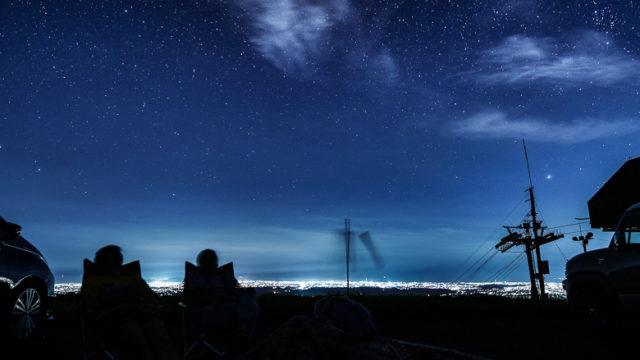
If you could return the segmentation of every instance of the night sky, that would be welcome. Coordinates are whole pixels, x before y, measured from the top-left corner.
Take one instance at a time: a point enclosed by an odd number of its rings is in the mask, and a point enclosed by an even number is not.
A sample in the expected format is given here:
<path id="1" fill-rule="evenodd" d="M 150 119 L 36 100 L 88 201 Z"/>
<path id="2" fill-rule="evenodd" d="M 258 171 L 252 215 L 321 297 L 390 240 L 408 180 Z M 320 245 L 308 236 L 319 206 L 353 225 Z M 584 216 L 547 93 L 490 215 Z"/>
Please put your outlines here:
<path id="1" fill-rule="evenodd" d="M 640 7 L 629 1 L 377 1 L 240 0 L 236 1 L 146 1 L 142 2 L 88 1 L 0 2 L 0 215 L 23 226 L 23 234 L 45 254 L 58 282 L 79 280 L 82 259 L 108 243 L 122 245 L 126 261 L 140 259 L 147 280 L 182 280 L 184 260 L 194 261 L 198 251 L 206 247 L 218 250 L 221 262 L 234 261 L 239 276 L 252 279 L 342 279 L 345 251 L 334 233 L 348 216 L 355 231 L 370 231 L 386 265 L 377 270 L 361 245 L 356 243 L 358 263 L 352 276 L 357 279 L 451 281 L 506 234 L 500 224 L 518 224 L 528 212 L 525 191 L 529 185 L 521 138 L 526 138 L 539 211 L 547 226 L 575 223 L 575 217 L 588 217 L 587 201 L 627 158 L 640 152 Z M 565 259 L 583 251 L 569 236 L 542 248 L 543 257 L 551 261 L 551 282 L 562 279 Z M 475 280 L 482 281 L 519 254 L 499 254 Z M 597 231 L 590 248 L 606 246 L 611 234 Z M 506 280 L 527 280 L 524 264 Z"/>

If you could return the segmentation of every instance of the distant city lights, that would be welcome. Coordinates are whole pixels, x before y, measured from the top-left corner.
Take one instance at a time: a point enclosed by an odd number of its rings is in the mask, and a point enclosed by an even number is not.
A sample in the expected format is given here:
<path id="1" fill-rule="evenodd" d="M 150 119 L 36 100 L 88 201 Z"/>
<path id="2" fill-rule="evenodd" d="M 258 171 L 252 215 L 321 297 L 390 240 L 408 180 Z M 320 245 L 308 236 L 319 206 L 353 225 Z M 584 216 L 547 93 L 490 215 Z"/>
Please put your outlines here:
<path id="1" fill-rule="evenodd" d="M 350 283 L 351 292 L 372 295 L 423 295 L 446 296 L 475 295 L 489 295 L 511 297 L 530 297 L 530 284 L 526 282 L 469 283 L 439 282 L 387 282 L 365 281 L 354 281 Z M 240 286 L 245 287 L 254 287 L 259 295 L 268 293 L 275 294 L 322 295 L 333 294 L 342 294 L 346 285 L 345 281 L 332 280 L 324 281 L 281 281 L 259 280 L 239 280 Z M 182 292 L 183 282 L 151 281 L 148 286 L 161 295 L 178 295 Z M 55 294 L 62 294 L 79 292 L 81 283 L 61 283 L 55 285 Z M 555 298 L 564 298 L 566 295 L 560 283 L 551 282 L 546 284 L 548 294 Z"/>

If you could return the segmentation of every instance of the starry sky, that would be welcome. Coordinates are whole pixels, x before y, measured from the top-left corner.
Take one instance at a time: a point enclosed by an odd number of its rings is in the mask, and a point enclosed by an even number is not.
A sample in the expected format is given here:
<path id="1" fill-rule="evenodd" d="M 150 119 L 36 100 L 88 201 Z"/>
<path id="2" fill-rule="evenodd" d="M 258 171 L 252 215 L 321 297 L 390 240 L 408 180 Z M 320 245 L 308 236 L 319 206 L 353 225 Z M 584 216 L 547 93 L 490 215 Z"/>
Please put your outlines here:
<path id="1" fill-rule="evenodd" d="M 360 243 L 355 244 L 353 279 L 452 281 L 505 234 L 500 225 L 516 225 L 526 216 L 528 179 L 521 138 L 526 139 L 539 212 L 548 227 L 570 224 L 588 215 L 586 202 L 628 157 L 640 153 L 640 7 L 632 2 L 572 1 L 366 1 L 333 0 L 141 1 L 0 1 L 0 215 L 23 226 L 23 234 L 45 254 L 58 282 L 79 281 L 82 257 L 92 258 L 98 248 L 111 242 L 123 246 L 125 260 L 141 259 L 144 276 L 150 280 L 182 280 L 184 260 L 194 261 L 198 250 L 208 247 L 218 250 L 221 262 L 234 261 L 238 276 L 253 279 L 342 279 L 345 247 L 334 234 L 349 217 L 355 232 L 370 231 L 386 266 L 377 269 Z M 561 281 L 565 260 L 583 250 L 569 237 L 543 247 L 542 256 L 550 261 L 550 281 Z M 519 255 L 514 251 L 496 256 L 473 280 L 483 281 Z M 596 231 L 590 248 L 606 246 L 611 234 Z M 511 273 L 506 280 L 527 280 L 524 264 Z M 561 229 L 569 234 L 580 229 L 574 226 Z"/>

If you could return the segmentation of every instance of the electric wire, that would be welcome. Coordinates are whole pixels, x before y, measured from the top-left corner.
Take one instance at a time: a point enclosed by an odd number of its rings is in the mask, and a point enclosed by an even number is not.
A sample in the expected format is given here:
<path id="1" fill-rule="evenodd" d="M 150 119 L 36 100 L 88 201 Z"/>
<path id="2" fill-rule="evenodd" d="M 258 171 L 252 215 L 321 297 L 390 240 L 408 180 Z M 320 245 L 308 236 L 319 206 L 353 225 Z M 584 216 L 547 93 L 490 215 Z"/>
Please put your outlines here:
<path id="1" fill-rule="evenodd" d="M 492 280 L 495 281 L 502 275 L 502 273 L 507 271 L 513 263 L 517 261 L 524 253 L 522 252 L 518 254 L 520 255 L 515 256 L 512 260 L 502 267 L 492 275 L 487 278 L 486 281 L 488 282 Z"/>
<path id="2" fill-rule="evenodd" d="M 559 228 L 573 226 L 585 224 L 589 223 L 589 221 L 583 221 L 585 222 L 581 222 L 569 224 L 556 226 L 552 227 L 548 227 L 549 230 Z"/>
<path id="3" fill-rule="evenodd" d="M 497 277 L 495 281 L 505 281 L 508 275 L 509 274 L 513 272 L 516 268 L 518 268 L 525 258 L 525 254 L 524 252 L 519 256 L 517 257 L 516 262 L 515 262 L 501 274 Z"/>
<path id="4" fill-rule="evenodd" d="M 494 248 L 489 248 L 489 249 L 483 256 L 479 258 L 470 266 L 459 276 L 456 278 L 455 282 L 462 280 L 467 273 L 474 268 L 487 256 L 489 255 Z"/>
<path id="5" fill-rule="evenodd" d="M 503 273 L 503 278 L 506 280 L 510 275 L 524 263 L 526 259 L 526 254 L 523 254 L 517 262 L 513 265 L 509 271 L 504 274 Z"/>
<path id="6" fill-rule="evenodd" d="M 492 280 L 495 280 L 497 277 L 499 275 L 513 263 L 518 257 L 519 256 L 514 256 L 513 259 L 501 267 L 491 275 L 486 278 L 484 282 L 488 282 Z"/>
<path id="7" fill-rule="evenodd" d="M 519 261 L 514 265 L 510 271 L 504 274 L 504 278 L 506 278 L 512 274 L 524 261 L 524 259 L 527 257 L 521 257 Z"/>
<path id="8" fill-rule="evenodd" d="M 492 239 L 495 234 L 503 225 L 499 225 L 494 228 L 487 238 L 481 243 L 478 246 L 474 251 L 463 263 L 467 263 L 470 259 L 476 255 L 478 251 Z M 514 206 L 508 213 L 499 223 L 502 224 L 520 207 L 526 198 L 525 196 L 517 202 Z"/>
<path id="9" fill-rule="evenodd" d="M 482 248 L 493 238 L 496 233 L 503 225 L 499 225 L 494 229 L 484 241 L 480 243 L 476 249 L 469 255 L 462 264 L 468 263 L 473 257 L 477 255 L 478 251 Z M 502 220 L 500 224 L 502 224 L 523 204 L 527 197 L 525 196 L 517 202 L 514 206 Z M 474 268 L 476 264 L 480 262 L 490 251 L 493 247 L 479 259 L 475 261 L 472 265 L 468 267 L 456 278 L 455 282 L 457 282 L 464 277 L 464 275 Z"/>
<path id="10" fill-rule="evenodd" d="M 586 230 L 576 230 L 578 231 L 567 232 L 562 233 L 565 235 L 571 234 L 584 232 Z"/>
<path id="11" fill-rule="evenodd" d="M 568 259 L 562 251 L 558 245 L 556 241 L 553 241 L 553 242 L 557 248 L 558 250 L 565 260 L 566 263 L 568 260 Z"/>
<path id="12" fill-rule="evenodd" d="M 492 259 L 500 252 L 496 250 L 493 254 L 486 259 L 481 265 L 476 268 L 474 272 L 471 273 L 468 277 L 469 280 L 473 279 L 476 274 Z"/>

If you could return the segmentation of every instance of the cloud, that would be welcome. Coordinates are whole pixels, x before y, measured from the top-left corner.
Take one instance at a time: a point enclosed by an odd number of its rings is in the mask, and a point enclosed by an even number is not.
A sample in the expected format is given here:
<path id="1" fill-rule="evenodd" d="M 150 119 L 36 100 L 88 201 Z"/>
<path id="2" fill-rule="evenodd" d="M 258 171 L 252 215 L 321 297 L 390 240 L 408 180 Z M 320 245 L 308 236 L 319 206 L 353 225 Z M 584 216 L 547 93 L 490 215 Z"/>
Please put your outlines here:
<path id="1" fill-rule="evenodd" d="M 481 52 L 478 61 L 478 70 L 461 74 L 463 76 L 470 76 L 479 82 L 487 85 L 500 84 L 512 85 L 530 83 L 534 82 L 567 85 L 592 84 L 603 86 L 627 82 L 636 81 L 640 78 L 640 62 L 616 49 L 607 37 L 597 32 L 584 32 L 567 43 L 563 43 L 551 38 L 535 38 L 522 35 L 516 35 L 508 37 L 495 47 Z"/>
<path id="2" fill-rule="evenodd" d="M 575 143 L 586 142 L 597 139 L 606 138 L 622 134 L 627 134 L 640 131 L 640 125 L 631 120 L 614 120 L 610 121 L 590 118 L 566 123 L 558 122 L 552 122 L 548 120 L 528 118 L 520 119 L 510 119 L 506 113 L 498 111 L 480 113 L 468 118 L 454 126 L 453 133 L 472 138 L 525 138 L 530 141 L 568 143 Z"/>
<path id="3" fill-rule="evenodd" d="M 548 49 L 544 42 L 528 37 L 520 35 L 516 35 L 507 38 L 498 46 L 491 49 L 485 52 L 483 60 L 487 62 L 501 64 L 507 64 L 522 61 L 539 61 L 546 57 Z"/>
<path id="4" fill-rule="evenodd" d="M 248 16 L 251 30 L 250 41 L 263 56 L 276 67 L 285 73 L 300 78 L 309 78 L 323 71 L 330 66 L 353 69 L 356 73 L 385 84 L 396 83 L 398 76 L 398 66 L 389 49 L 377 45 L 378 32 L 362 31 L 366 27 L 365 20 L 349 0 L 322 0 L 318 1 L 300 0 L 243 0 L 236 3 Z"/>
<path id="5" fill-rule="evenodd" d="M 252 21 L 251 25 L 254 31 L 250 40 L 265 57 L 280 69 L 286 72 L 307 72 L 328 50 L 332 29 L 346 21 L 350 11 L 348 2 L 338 1 L 331 1 L 323 4 L 297 0 L 249 0 L 238 3 L 248 13 Z"/>
<path id="6" fill-rule="evenodd" d="M 374 56 L 371 62 L 370 69 L 369 67 L 370 75 L 379 81 L 388 85 L 394 85 L 398 83 L 399 79 L 399 72 L 398 67 L 394 59 L 391 55 L 388 50 L 384 50 Z"/>

